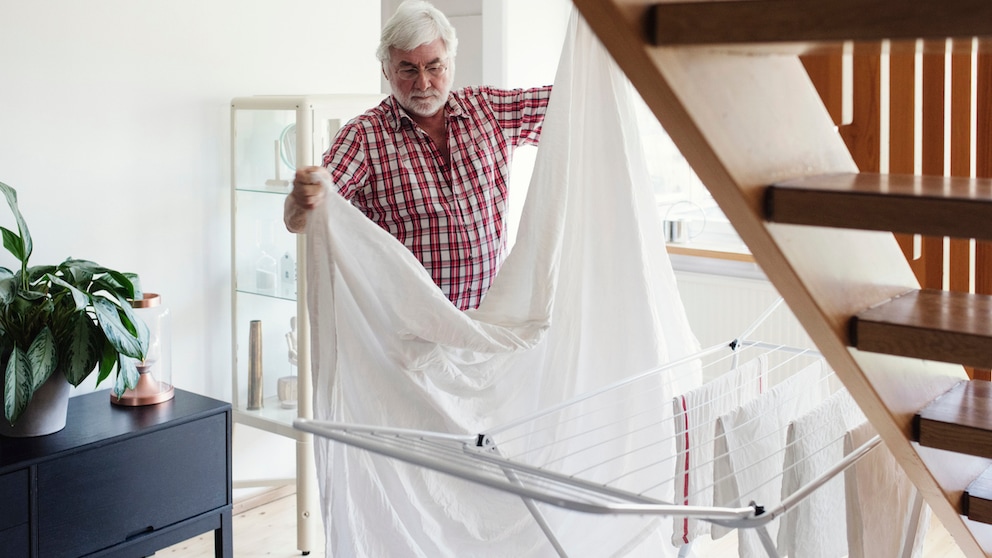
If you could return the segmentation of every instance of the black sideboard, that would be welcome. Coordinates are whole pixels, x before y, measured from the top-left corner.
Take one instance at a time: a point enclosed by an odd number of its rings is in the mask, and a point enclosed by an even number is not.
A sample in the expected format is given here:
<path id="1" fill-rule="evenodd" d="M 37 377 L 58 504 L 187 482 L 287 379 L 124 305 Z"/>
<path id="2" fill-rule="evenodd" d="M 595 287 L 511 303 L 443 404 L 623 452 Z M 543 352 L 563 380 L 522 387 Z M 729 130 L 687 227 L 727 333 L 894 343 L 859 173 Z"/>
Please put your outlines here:
<path id="1" fill-rule="evenodd" d="M 231 409 L 230 404 L 177 389 L 174 399 L 152 406 L 126 407 L 112 405 L 107 390 L 70 398 L 66 428 L 55 434 L 33 438 L 0 438 L 0 553 L 5 557 L 146 557 L 163 548 L 214 530 L 216 557 L 232 557 Z"/>

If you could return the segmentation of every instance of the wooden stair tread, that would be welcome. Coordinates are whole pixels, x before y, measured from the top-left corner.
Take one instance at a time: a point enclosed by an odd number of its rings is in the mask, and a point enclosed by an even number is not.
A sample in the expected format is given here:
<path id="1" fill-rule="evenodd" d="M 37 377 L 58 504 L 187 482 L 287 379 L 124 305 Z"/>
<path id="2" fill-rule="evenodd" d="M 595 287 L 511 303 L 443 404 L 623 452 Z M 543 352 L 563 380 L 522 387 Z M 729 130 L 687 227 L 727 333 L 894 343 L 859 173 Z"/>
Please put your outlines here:
<path id="1" fill-rule="evenodd" d="M 992 239 L 992 220 L 987 218 L 992 212 L 992 180 L 955 177 L 862 173 L 839 173 L 814 176 L 780 182 L 766 188 L 764 209 L 766 219 L 772 222 L 855 229 L 888 231 L 900 233 L 967 238 Z"/>
<path id="2" fill-rule="evenodd" d="M 911 291 L 862 312 L 851 320 L 851 344 L 859 350 L 968 365 L 983 368 L 992 368 L 992 296 L 949 291 L 925 289 Z"/>
<path id="3" fill-rule="evenodd" d="M 976 456 L 992 458 L 992 382 L 977 380 L 959 382 L 947 392 L 936 399 L 916 415 L 914 429 L 914 436 L 919 445 Z M 988 490 L 992 495 L 992 484 L 989 484 Z"/>
<path id="4" fill-rule="evenodd" d="M 992 466 L 970 484 L 964 494 L 963 503 L 964 509 L 961 511 L 971 520 L 983 523 L 992 523 Z"/>
<path id="5" fill-rule="evenodd" d="M 828 2 L 809 0 L 720 0 L 714 1 L 662 2 L 653 4 L 650 21 L 653 45 L 664 46 L 804 43 L 914 39 L 936 39 L 992 35 L 992 4 L 986 0 L 947 0 L 940 2 L 929 2 L 834 0 Z"/>

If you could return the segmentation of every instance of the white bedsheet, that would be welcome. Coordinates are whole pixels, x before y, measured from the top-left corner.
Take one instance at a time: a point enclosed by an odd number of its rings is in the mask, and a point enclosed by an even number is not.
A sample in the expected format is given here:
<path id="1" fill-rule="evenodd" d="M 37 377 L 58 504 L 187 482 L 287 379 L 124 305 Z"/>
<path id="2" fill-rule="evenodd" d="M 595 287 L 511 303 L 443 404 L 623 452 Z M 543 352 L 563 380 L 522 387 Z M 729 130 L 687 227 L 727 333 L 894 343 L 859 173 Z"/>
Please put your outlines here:
<path id="1" fill-rule="evenodd" d="M 698 350 L 680 301 L 643 161 L 628 161 L 628 153 L 639 154 L 633 123 L 630 85 L 586 26 L 573 14 L 516 243 L 482 305 L 477 311 L 460 312 L 447 300 L 407 249 L 333 193 L 308 221 L 308 302 L 311 324 L 315 416 L 316 420 L 370 424 L 459 433 L 476 433 L 526 415 L 538 409 Z M 519 498 L 318 438 L 315 450 L 328 557 L 550 556 L 554 553 Z M 650 541 L 669 541 L 671 522 L 637 518 L 621 521 L 553 513 L 551 519 L 568 551 L 576 556 L 632 555 L 637 545 L 656 557 L 667 551 Z M 663 408 L 674 394 L 698 384 L 698 369 L 690 366 L 676 372 L 685 376 L 657 401 Z"/>

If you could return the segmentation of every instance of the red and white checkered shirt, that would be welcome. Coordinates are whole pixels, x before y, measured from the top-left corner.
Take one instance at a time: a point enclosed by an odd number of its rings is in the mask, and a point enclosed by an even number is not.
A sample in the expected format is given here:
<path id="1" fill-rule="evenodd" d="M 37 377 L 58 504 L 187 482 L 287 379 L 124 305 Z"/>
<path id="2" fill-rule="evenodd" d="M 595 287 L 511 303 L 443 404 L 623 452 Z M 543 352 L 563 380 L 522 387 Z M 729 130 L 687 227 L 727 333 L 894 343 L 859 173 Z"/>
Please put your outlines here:
<path id="1" fill-rule="evenodd" d="M 503 215 L 507 204 L 508 173 L 513 150 L 523 144 L 537 144 L 551 91 L 551 86 L 531 89 L 503 90 L 486 87 L 471 87 L 452 92 L 444 109 L 446 113 L 450 168 L 426 132 L 419 128 L 392 96 L 342 128 L 322 160 L 342 195 L 411 250 L 449 299 L 461 309 L 477 308 L 503 261 L 505 244 Z"/>

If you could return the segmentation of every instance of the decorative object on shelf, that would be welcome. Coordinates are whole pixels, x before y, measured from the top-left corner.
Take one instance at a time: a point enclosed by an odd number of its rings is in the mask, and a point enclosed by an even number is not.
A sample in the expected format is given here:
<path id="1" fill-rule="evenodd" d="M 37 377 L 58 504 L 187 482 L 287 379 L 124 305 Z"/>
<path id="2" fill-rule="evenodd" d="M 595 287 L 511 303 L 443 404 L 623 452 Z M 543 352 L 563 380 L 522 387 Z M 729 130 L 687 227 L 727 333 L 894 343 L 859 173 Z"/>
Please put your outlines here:
<path id="1" fill-rule="evenodd" d="M 279 142 L 280 146 L 280 155 L 282 162 L 286 164 L 291 171 L 296 171 L 296 155 L 297 147 L 296 134 L 297 128 L 295 123 L 291 123 L 284 128 L 281 133 Z"/>
<path id="2" fill-rule="evenodd" d="M 274 141 L 275 159 L 275 178 L 266 180 L 265 184 L 267 188 L 279 190 L 286 190 L 289 186 L 289 181 L 281 178 L 281 172 L 282 164 L 285 163 L 291 171 L 295 171 L 295 154 L 296 146 L 295 137 L 296 128 L 295 124 L 290 124 L 284 128 L 280 134 L 280 138 Z"/>
<path id="3" fill-rule="evenodd" d="M 260 410 L 263 406 L 263 387 L 262 364 L 262 325 L 260 320 L 251 320 L 249 330 L 248 386 L 248 410 Z"/>
<path id="4" fill-rule="evenodd" d="M 137 366 L 139 377 L 137 384 L 133 389 L 129 388 L 119 397 L 111 393 L 111 403 L 124 406 L 137 406 L 157 404 L 172 399 L 174 395 L 171 372 L 171 316 L 168 307 L 161 303 L 162 298 L 159 294 L 146 292 L 142 299 L 129 301 L 135 313 L 149 328 L 149 343 L 145 357 Z"/>
<path id="5" fill-rule="evenodd" d="M 277 384 L 278 398 L 282 408 L 290 409 L 297 407 L 298 391 L 298 382 L 296 372 L 298 361 L 296 316 L 290 318 L 290 330 L 285 337 L 287 343 L 290 374 L 279 378 Z"/>
<path id="6" fill-rule="evenodd" d="M 295 260 L 289 251 L 286 251 L 279 261 L 279 274 L 280 278 L 279 285 L 279 295 L 284 298 L 295 298 L 297 293 L 297 272 Z"/>
<path id="7" fill-rule="evenodd" d="M 275 222 L 271 220 L 260 220 L 256 223 L 257 231 L 255 270 L 256 293 L 273 296 L 277 295 L 277 287 L 279 283 L 279 264 L 275 257 L 276 252 L 275 245 Z"/>
<path id="8" fill-rule="evenodd" d="M 18 208 L 16 190 L 0 181 L 0 186 L 17 224 L 17 233 L 1 227 L 4 247 L 20 261 L 21 267 L 16 272 L 0 266 L 0 368 L 3 372 L 4 417 L 0 422 L 0 434 L 23 437 L 49 434 L 64 429 L 68 397 L 68 384 L 77 386 L 94 371 L 98 370 L 97 386 L 117 369 L 113 392 L 118 395 L 137 385 L 139 375 L 137 364 L 147 354 L 149 333 L 146 323 L 136 317 L 127 300 L 143 298 L 137 275 L 108 269 L 88 260 L 67 259 L 58 265 L 27 266 L 34 246 L 27 225 Z M 37 419 L 42 410 L 28 410 L 37 399 L 39 403 L 50 398 L 43 388 L 51 378 L 56 385 L 54 400 L 60 401 L 58 410 L 46 420 Z"/>

